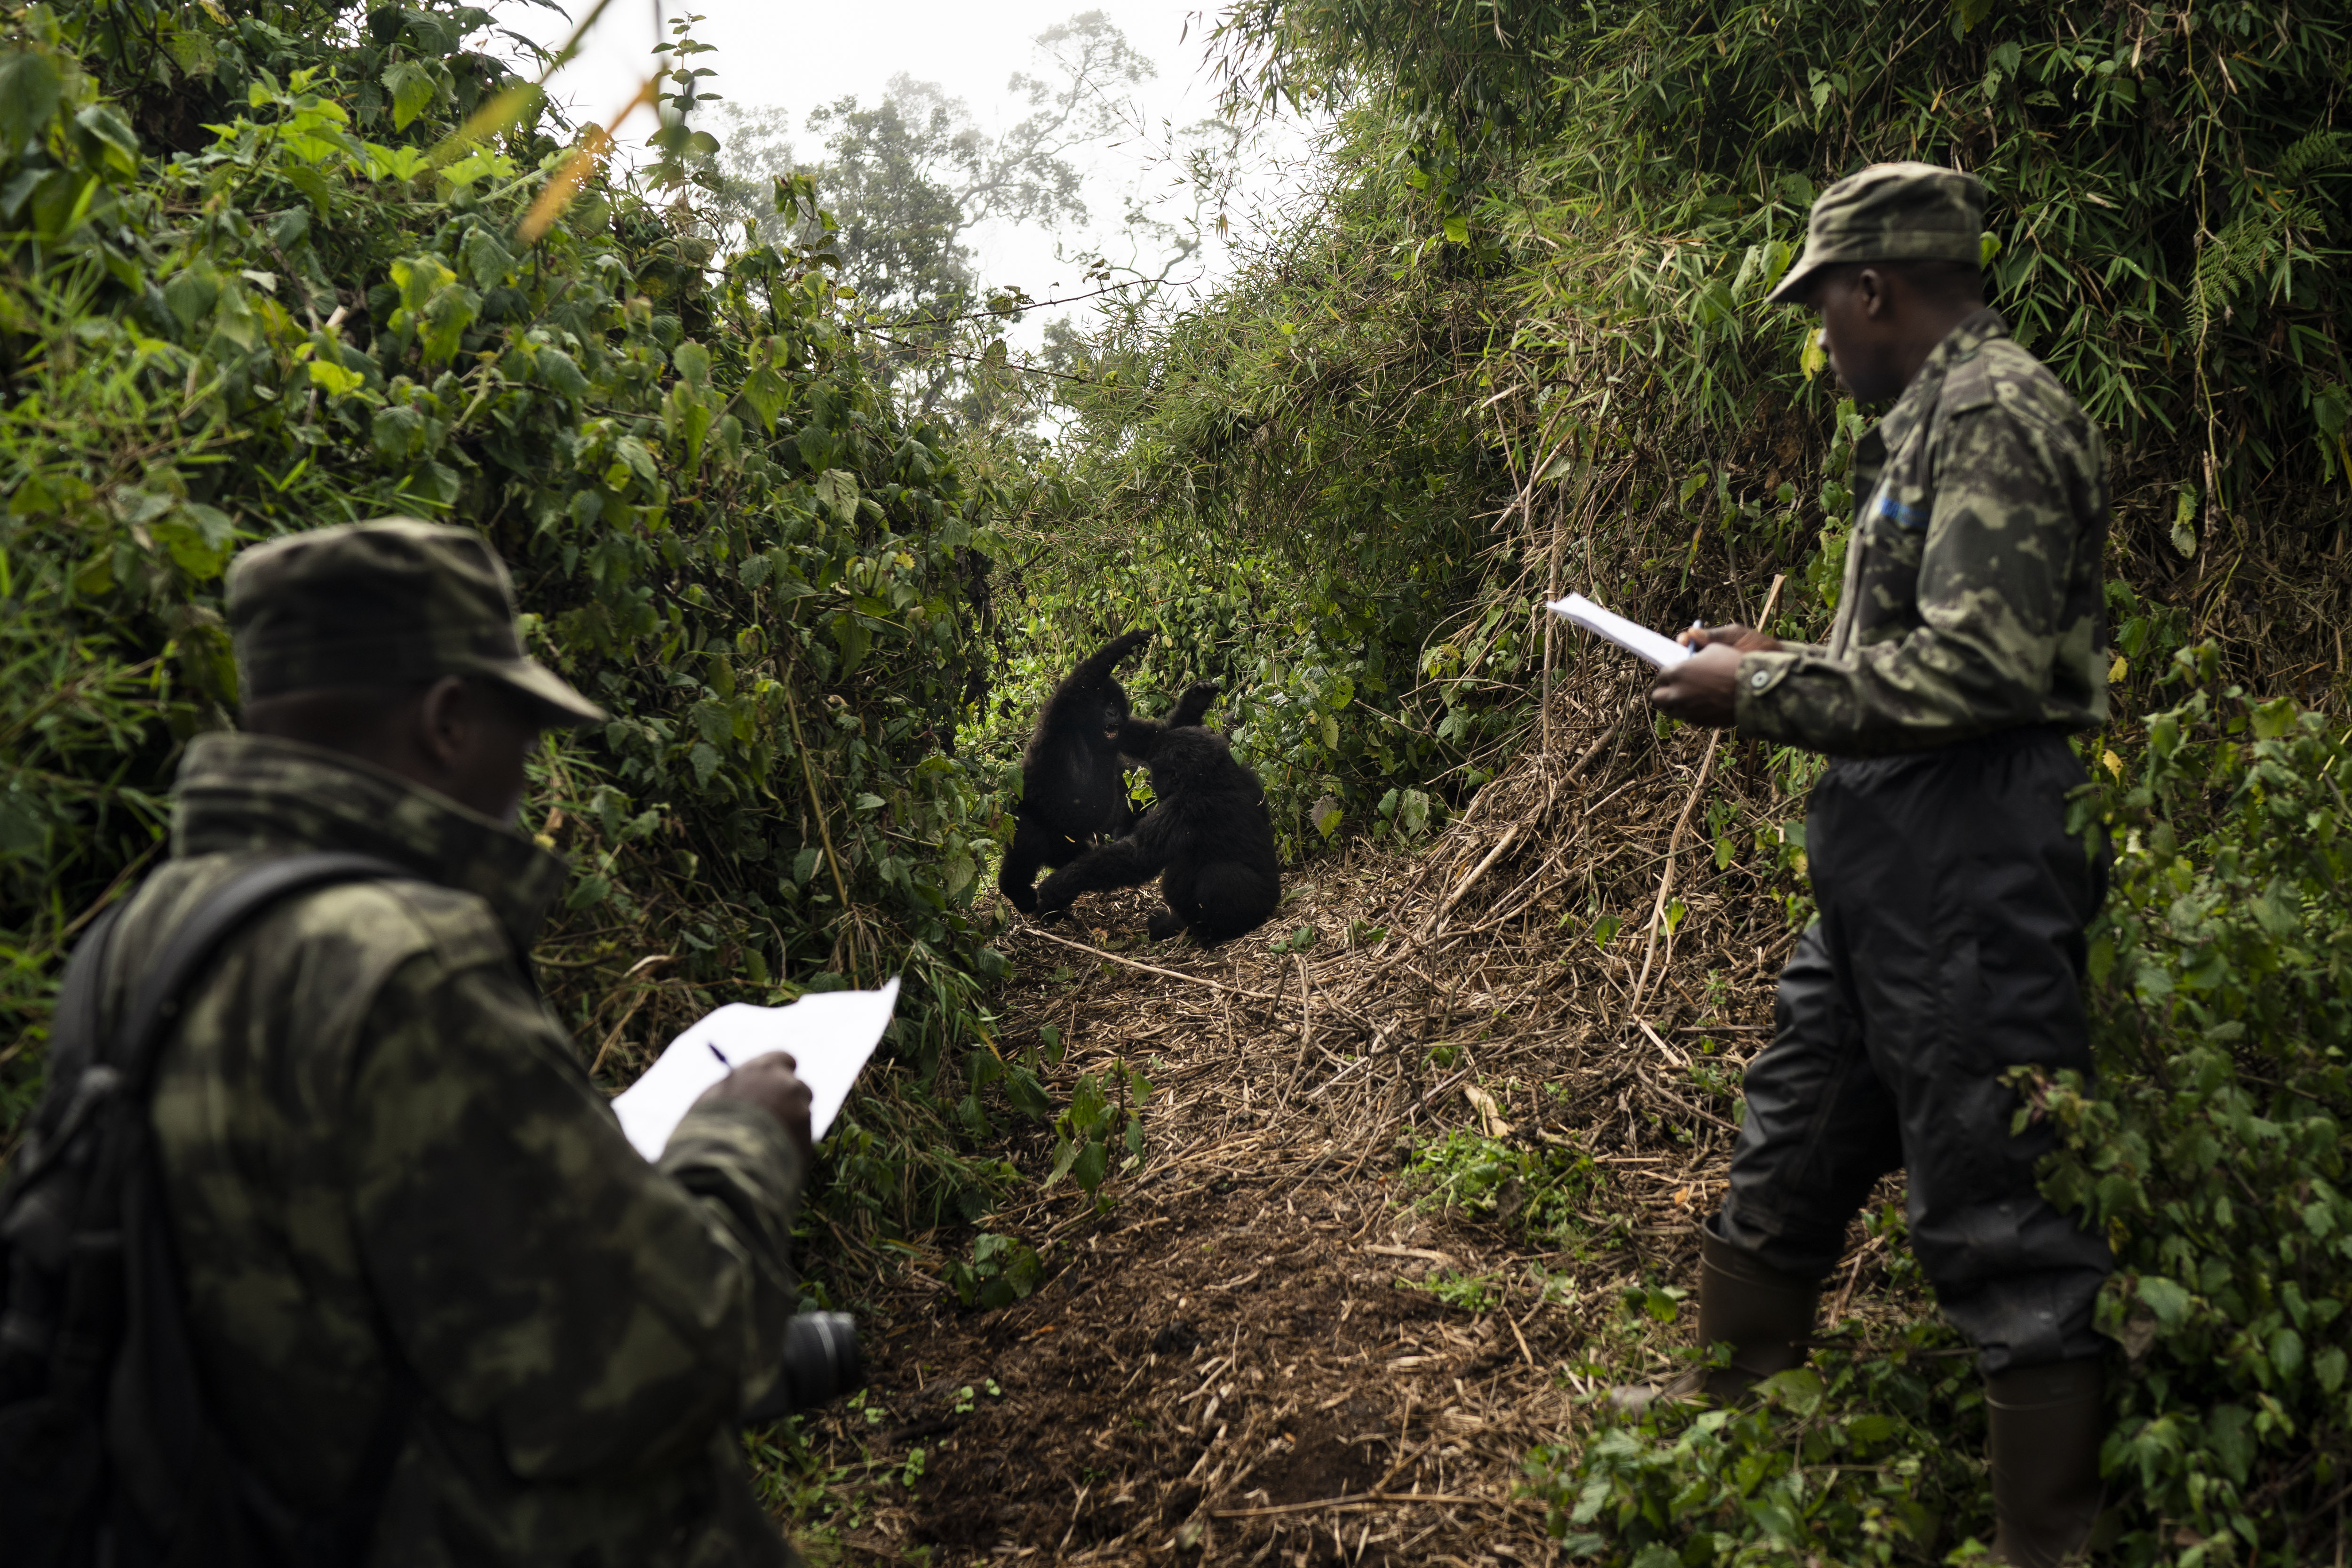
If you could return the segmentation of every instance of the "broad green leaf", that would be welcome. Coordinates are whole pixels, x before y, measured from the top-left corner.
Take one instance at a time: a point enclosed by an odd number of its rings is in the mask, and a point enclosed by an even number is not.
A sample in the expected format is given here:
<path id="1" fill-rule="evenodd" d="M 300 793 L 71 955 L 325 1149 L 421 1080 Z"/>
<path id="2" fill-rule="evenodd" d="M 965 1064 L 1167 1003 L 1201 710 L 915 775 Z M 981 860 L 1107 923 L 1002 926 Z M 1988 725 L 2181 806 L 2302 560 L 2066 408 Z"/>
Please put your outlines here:
<path id="1" fill-rule="evenodd" d="M 105 166 L 126 176 L 137 174 L 139 163 L 139 148 L 135 132 L 120 110 L 110 103 L 100 102 L 87 106 L 75 116 L 74 126 L 81 134 L 86 148 L 95 151 Z"/>
<path id="2" fill-rule="evenodd" d="M 512 160 L 489 149 L 482 149 L 439 170 L 440 180 L 452 191 L 461 190 L 485 178 L 502 180 L 512 178 L 518 170 Z"/>
<path id="3" fill-rule="evenodd" d="M 339 364 L 313 358 L 307 365 L 309 380 L 332 398 L 346 396 L 360 390 L 365 384 L 365 377 Z"/>
<path id="4" fill-rule="evenodd" d="M 304 163 L 289 163 L 279 172 L 307 199 L 320 221 L 330 218 L 333 187 L 326 174 L 314 165 Z"/>
<path id="5" fill-rule="evenodd" d="M 814 487 L 818 498 L 839 522 L 855 521 L 860 493 L 856 476 L 840 468 L 828 468 L 817 476 Z"/>
<path id="6" fill-rule="evenodd" d="M 2155 1312 L 2161 1327 L 2168 1331 L 2179 1328 L 2184 1321 L 2191 1303 L 2191 1294 L 2178 1282 L 2160 1276 L 2142 1276 L 2137 1284 L 2137 1294 L 2140 1300 Z"/>
<path id="7" fill-rule="evenodd" d="M 404 60 L 393 64 L 383 74 L 382 82 L 393 96 L 394 122 L 395 130 L 404 130 L 434 100 L 438 89 L 426 66 L 413 60 Z M 418 156 L 421 163 L 426 155 L 420 151 Z"/>
<path id="8" fill-rule="evenodd" d="M 394 148 L 371 142 L 363 144 L 369 175 L 373 179 L 405 181 L 415 177 L 428 167 L 428 155 L 424 150 L 406 146 Z"/>
<path id="9" fill-rule="evenodd" d="M 59 105 L 63 80 L 54 62 L 41 54 L 12 51 L 0 56 L 0 151 L 12 154 L 47 126 Z"/>
<path id="10" fill-rule="evenodd" d="M 1758 1385 L 1759 1393 L 1783 1402 L 1799 1415 L 1811 1415 L 1819 1408 L 1824 1396 L 1825 1386 L 1820 1374 L 1809 1367 L 1800 1367 L 1780 1373 L 1763 1380 Z"/>

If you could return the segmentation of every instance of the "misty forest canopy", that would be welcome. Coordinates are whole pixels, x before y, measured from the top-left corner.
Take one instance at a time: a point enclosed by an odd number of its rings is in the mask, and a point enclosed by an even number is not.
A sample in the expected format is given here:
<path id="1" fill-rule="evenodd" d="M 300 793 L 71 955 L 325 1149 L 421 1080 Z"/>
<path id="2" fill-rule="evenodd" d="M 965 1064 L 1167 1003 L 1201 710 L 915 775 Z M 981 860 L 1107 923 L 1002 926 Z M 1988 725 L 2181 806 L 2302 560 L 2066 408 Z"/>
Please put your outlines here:
<path id="1" fill-rule="evenodd" d="M 758 239 L 828 247 L 866 316 L 880 374 L 914 411 L 971 421 L 1012 399 L 1011 415 L 1034 409 L 1034 389 L 970 374 L 975 364 L 1003 372 L 1007 339 L 1042 280 L 982 278 L 974 245 L 981 231 L 1024 228 L 1069 237 L 1064 296 L 1118 283 L 1130 298 L 1193 268 L 1211 205 L 1230 184 L 1236 132 L 1213 118 L 1180 128 L 1151 124 L 1136 93 L 1158 70 L 1100 11 L 1087 11 L 1046 29 L 1034 39 L 1038 74 L 1013 74 L 1002 131 L 984 130 L 967 102 L 901 72 L 872 106 L 848 95 L 809 110 L 797 142 L 791 110 L 730 102 L 711 120 L 723 132 L 708 219 L 745 225 Z M 1114 147 L 1141 171 L 1108 193 L 1120 208 L 1115 215 L 1090 206 L 1089 178 Z M 834 228 L 809 211 L 776 212 L 775 178 L 808 177 Z M 1071 328 L 1054 322 L 1046 366 L 1066 360 Z"/>
<path id="2" fill-rule="evenodd" d="M 1139 1096 L 997 1047 L 1001 914 L 978 896 L 1005 838 L 1028 722 L 1058 674 L 1128 626 L 1155 631 L 1128 684 L 1147 713 L 1200 677 L 1225 687 L 1213 719 L 1265 783 L 1286 858 L 1412 850 L 1529 744 L 1547 674 L 1584 655 L 1544 638 L 1531 599 L 1573 585 L 1651 625 L 1754 617 L 1780 576 L 1776 631 L 1819 637 L 1839 592 L 1853 443 L 1871 420 L 1824 376 L 1805 314 L 1765 305 L 1822 187 L 1870 161 L 1918 157 L 1982 174 L 1994 301 L 2108 431 L 2116 501 L 2107 595 L 2115 703 L 2082 817 L 2120 857 L 2091 958 L 2104 1086 L 2031 1085 L 2067 1138 L 2049 1188 L 2106 1225 L 2121 1262 L 2101 1313 L 2120 1347 L 2107 1448 L 2123 1562 L 2327 1561 L 2352 1458 L 2352 1206 L 2344 1159 L 2352 964 L 2342 845 L 2348 379 L 2342 339 L 2352 233 L 2351 26 L 2337 5 L 1699 4 L 1412 5 L 1398 0 L 1245 0 L 1214 23 L 1228 123 L 1302 109 L 1328 125 L 1317 162 L 1205 298 L 1174 291 L 1229 196 L 1237 132 L 1137 127 L 1129 106 L 1149 67 L 1098 12 L 1047 30 L 1001 122 L 920 82 L 777 110 L 712 100 L 730 67 L 675 24 L 650 155 L 635 169 L 535 90 L 544 60 L 471 5 L 60 0 L 0 8 L 0 1123 L 32 1104 L 61 954 L 158 858 L 181 744 L 236 713 L 220 576 L 246 542 L 395 510 L 478 526 L 515 568 L 537 653 L 613 715 L 536 762 L 527 827 L 570 857 L 573 879 L 542 951 L 550 995 L 607 1089 L 706 1007 L 908 975 L 886 1061 L 830 1139 L 820 1223 L 875 1245 L 979 1218 L 1013 1187 L 1059 1172 L 1097 1188 L 1144 1145 Z M 1880 1476 L 1934 1496 L 1975 1489 L 1959 1381 L 1891 1360 L 1712 1423 L 1669 1412 L 1532 1460 L 1531 1479 L 1576 1552 L 1613 1563 L 1935 1560 Z M 1726 895 L 1807 914 L 1801 816 L 1811 758 L 1727 746 L 1771 816 L 1698 816 Z M 1052 228 L 1106 292 L 1023 351 L 1026 279 L 982 276 L 975 237 L 989 223 Z M 1148 134 L 1174 203 L 1108 206 L 1087 180 L 1103 143 Z M 1625 744 L 1667 767 L 1681 739 L 1626 687 Z M 1605 946 L 1638 910 L 1592 908 L 1578 936 Z M 1052 1153 L 1024 1168 L 1006 1131 L 1026 1126 Z M 1904 1343 L 1950 1348 L 1927 1317 Z"/>

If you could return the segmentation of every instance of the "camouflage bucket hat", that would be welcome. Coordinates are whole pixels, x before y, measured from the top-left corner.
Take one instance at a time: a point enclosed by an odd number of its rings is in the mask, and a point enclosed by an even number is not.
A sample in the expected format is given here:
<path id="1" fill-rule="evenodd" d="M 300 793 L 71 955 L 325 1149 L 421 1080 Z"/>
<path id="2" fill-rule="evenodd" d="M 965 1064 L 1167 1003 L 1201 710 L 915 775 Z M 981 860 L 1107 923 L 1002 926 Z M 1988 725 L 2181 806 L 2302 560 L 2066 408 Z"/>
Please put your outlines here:
<path id="1" fill-rule="evenodd" d="M 1816 199 L 1810 215 L 1807 244 L 1800 260 L 1767 298 L 1774 303 L 1806 303 L 1822 268 L 1835 265 L 1873 261 L 1936 260 L 1979 265 L 1986 195 L 1984 184 L 1973 174 L 1921 162 L 1873 164 L 1833 184 Z"/>
<path id="2" fill-rule="evenodd" d="M 535 700 L 558 722 L 577 725 L 604 721 L 604 711 L 522 651 L 509 574 L 488 543 L 468 530 L 393 517 L 303 532 L 257 545 L 238 554 L 227 574 L 228 615 L 243 695 L 248 700 L 319 688 L 400 686 L 456 675 L 490 678 Z"/>

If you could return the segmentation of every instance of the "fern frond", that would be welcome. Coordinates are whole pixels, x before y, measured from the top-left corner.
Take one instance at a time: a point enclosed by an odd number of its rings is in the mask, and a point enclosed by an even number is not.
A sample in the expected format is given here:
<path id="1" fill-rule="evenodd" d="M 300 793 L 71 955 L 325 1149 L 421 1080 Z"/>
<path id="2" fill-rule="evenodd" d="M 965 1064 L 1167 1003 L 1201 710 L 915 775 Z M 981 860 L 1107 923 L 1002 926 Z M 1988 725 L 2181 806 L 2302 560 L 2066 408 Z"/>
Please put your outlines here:
<path id="1" fill-rule="evenodd" d="M 2311 173 L 2352 164 L 2352 134 L 2335 130 L 2324 130 L 2313 132 L 2294 142 L 2280 159 L 2274 175 L 2280 183 L 2294 183 Z"/>

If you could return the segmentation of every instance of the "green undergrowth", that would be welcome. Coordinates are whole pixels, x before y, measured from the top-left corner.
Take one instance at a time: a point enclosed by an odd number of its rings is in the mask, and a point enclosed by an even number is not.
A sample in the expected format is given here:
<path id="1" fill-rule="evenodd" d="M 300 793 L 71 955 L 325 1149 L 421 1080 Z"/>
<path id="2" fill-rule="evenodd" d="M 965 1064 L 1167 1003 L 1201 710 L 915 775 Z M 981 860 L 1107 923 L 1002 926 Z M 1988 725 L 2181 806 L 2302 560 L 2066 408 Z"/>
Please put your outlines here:
<path id="1" fill-rule="evenodd" d="M 2352 1383 L 2346 1348 L 2352 1301 L 2352 1195 L 2347 1194 L 2346 1128 L 2352 1123 L 2352 903 L 2347 903 L 2352 733 L 2326 717 L 2223 684 L 2215 651 L 2200 647 L 2173 662 L 2176 705 L 2154 714 L 2131 759 L 2102 749 L 2098 781 L 2078 796 L 2078 825 L 2116 854 L 2113 891 L 2091 934 L 2090 976 L 2098 1084 L 2020 1073 L 2021 1121 L 2049 1119 L 2061 1139 L 2043 1173 L 2044 1192 L 2105 1229 L 2117 1256 L 2096 1320 L 2115 1343 L 2107 1358 L 2109 1429 L 2101 1458 L 2115 1513 L 2100 1561 L 2195 1567 L 2331 1562 L 2347 1545 L 2338 1507 L 2352 1472 Z M 1899 1347 L 1818 1353 L 1812 1373 L 1783 1374 L 1759 1408 L 1702 1414 L 1669 1409 L 1630 1423 L 1601 1413 L 1587 1442 L 1533 1455 L 1530 1483 L 1551 1508 L 1553 1531 L 1581 1556 L 1644 1567 L 1773 1562 L 1938 1562 L 1985 1530 L 1980 1415 L 1970 1359 L 1918 1360 L 1957 1341 L 1925 1321 L 1903 1330 Z M 1900 1242 L 1899 1215 L 1874 1220 Z"/>
<path id="2" fill-rule="evenodd" d="M 1573 1146 L 1496 1138 L 1465 1129 L 1455 1129 L 1413 1150 L 1398 1182 L 1399 1195 L 1421 1205 L 1441 1207 L 1504 1230 L 1520 1241 L 1539 1247 L 1559 1247 L 1570 1245 L 1591 1227 L 1591 1210 L 1606 1183 L 1601 1171 L 1586 1152 Z"/>
<path id="3" fill-rule="evenodd" d="M 1810 1364 L 1765 1380 L 1754 1402 L 1732 1409 L 1662 1402 L 1636 1421 L 1605 1421 L 1582 1446 L 1536 1449 L 1526 1464 L 1529 1489 L 1551 1506 L 1554 1531 L 1569 1553 L 1649 1568 L 1683 1568 L 1689 1564 L 1887 1563 L 1969 1560 L 1967 1542 L 1990 1540 L 1981 1390 L 1970 1357 L 1941 1324 L 1912 1323 L 1887 1343 L 1816 1350 Z M 1597 1363 L 1586 1369 L 1606 1382 L 1613 1369 Z"/>
<path id="4" fill-rule="evenodd" d="M 528 83 L 476 47 L 490 17 L 476 7 L 288 0 L 232 7 L 66 1 L 0 9 L 0 1134 L 40 1092 L 47 1010 L 72 938 L 163 854 L 170 780 L 189 735 L 231 722 L 239 696 L 222 616 L 222 573 L 237 548 L 290 531 L 398 512 L 478 527 L 514 567 L 530 647 L 608 710 L 608 724 L 551 740 L 534 764 L 526 826 L 570 858 L 573 874 L 539 955 L 549 995 L 609 1088 L 703 1008 L 907 977 L 885 1059 L 836 1131 L 818 1206 L 859 1232 L 884 1235 L 982 1214 L 1014 1173 L 988 1153 L 996 1118 L 1051 1112 L 1041 1081 L 989 1051 L 988 990 L 1009 971 L 971 913 L 993 811 L 955 738 L 989 665 L 981 614 L 1000 502 L 933 427 L 906 421 L 867 375 L 824 256 L 754 245 L 722 252 L 695 216 L 686 144 L 627 177 L 603 171 Z M 662 84 L 669 107 L 689 109 L 695 83 L 683 66 Z"/>

